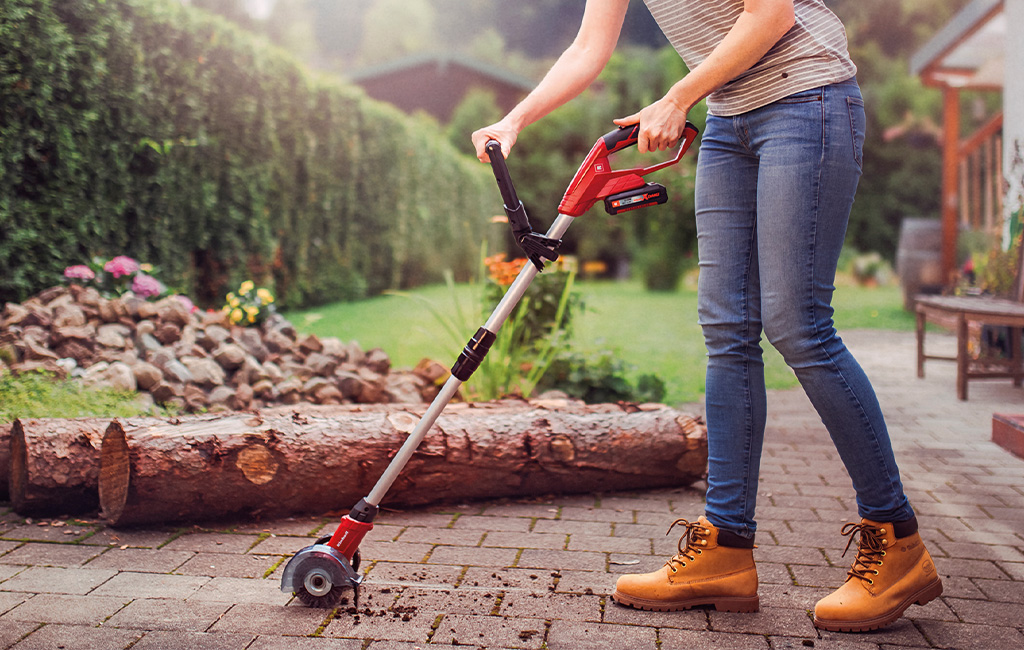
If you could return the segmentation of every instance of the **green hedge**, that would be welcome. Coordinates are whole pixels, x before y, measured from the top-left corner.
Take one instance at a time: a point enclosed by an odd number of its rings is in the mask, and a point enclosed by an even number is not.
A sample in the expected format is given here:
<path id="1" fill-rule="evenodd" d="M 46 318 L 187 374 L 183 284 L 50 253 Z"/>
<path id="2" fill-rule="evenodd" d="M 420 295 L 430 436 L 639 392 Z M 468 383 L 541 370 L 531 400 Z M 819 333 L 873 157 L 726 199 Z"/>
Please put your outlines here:
<path id="1" fill-rule="evenodd" d="M 211 307 L 244 278 L 273 287 L 281 303 L 293 307 L 367 295 L 438 279 L 445 268 L 465 276 L 474 269 L 481 241 L 492 231 L 488 217 L 501 209 L 488 169 L 449 146 L 436 126 L 404 115 L 337 80 L 313 76 L 288 55 L 226 21 L 170 0 L 0 0 L 0 300 L 18 300 L 57 281 L 64 267 L 98 255 L 126 254 L 157 265 L 161 278 Z"/>

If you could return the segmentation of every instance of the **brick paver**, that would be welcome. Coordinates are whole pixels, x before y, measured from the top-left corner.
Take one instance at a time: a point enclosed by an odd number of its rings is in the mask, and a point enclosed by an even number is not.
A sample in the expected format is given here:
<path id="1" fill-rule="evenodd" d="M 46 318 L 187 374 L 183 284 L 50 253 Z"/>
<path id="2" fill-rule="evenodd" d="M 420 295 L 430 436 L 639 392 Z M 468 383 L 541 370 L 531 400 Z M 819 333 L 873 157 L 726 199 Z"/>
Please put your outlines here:
<path id="1" fill-rule="evenodd" d="M 1024 639 L 1024 462 L 990 442 L 992 412 L 1024 411 L 1024 393 L 1007 382 L 972 383 L 969 403 L 955 399 L 952 364 L 928 363 L 926 380 L 915 377 L 913 334 L 908 333 L 849 332 L 844 336 L 874 383 L 884 408 L 905 483 L 945 587 L 943 596 L 924 607 L 912 607 L 904 618 L 883 630 L 863 635 L 816 631 L 809 616 L 815 602 L 842 581 L 854 553 L 842 558 L 841 523 L 857 519 L 853 490 L 827 435 L 800 389 L 772 393 L 758 500 L 759 533 L 756 552 L 762 609 L 756 614 L 732 614 L 703 609 L 671 613 L 644 612 L 616 605 L 609 596 L 618 574 L 655 569 L 675 550 L 679 527 L 666 537 L 665 532 L 676 518 L 694 519 L 702 512 L 702 484 L 687 488 L 462 504 L 449 507 L 383 513 L 361 549 L 366 580 L 357 612 L 348 599 L 336 611 L 312 610 L 277 590 L 285 558 L 335 528 L 337 516 L 295 517 L 274 521 L 220 522 L 200 527 L 114 530 L 95 517 L 27 521 L 0 503 L 0 650 L 30 648 L 269 650 L 586 649 L 667 650 L 700 648 L 867 650 L 958 648 L 1020 649 Z M 953 345 L 952 337 L 929 335 L 929 347 Z"/>

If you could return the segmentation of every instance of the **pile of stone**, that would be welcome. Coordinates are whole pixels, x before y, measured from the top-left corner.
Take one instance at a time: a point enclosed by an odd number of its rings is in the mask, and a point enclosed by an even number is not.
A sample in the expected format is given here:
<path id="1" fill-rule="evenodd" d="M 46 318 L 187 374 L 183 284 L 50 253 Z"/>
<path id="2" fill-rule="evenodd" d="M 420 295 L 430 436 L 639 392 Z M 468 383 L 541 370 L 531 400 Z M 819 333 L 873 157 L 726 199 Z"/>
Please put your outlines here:
<path id="1" fill-rule="evenodd" d="M 390 358 L 380 349 L 365 351 L 355 342 L 345 343 L 336 338 L 300 335 L 290 323 L 276 314 L 260 326 L 233 327 L 222 312 L 197 312 L 176 295 L 153 303 L 131 296 L 106 300 L 94 289 L 74 285 L 48 289 L 21 304 L 8 303 L 0 314 L 0 373 L 46 370 L 60 377 L 77 377 L 87 384 L 140 392 L 144 399 L 189 410 L 239 410 L 281 404 L 401 403 L 431 401 L 449 371 L 439 364 L 424 361 L 413 372 L 391 372 Z"/>

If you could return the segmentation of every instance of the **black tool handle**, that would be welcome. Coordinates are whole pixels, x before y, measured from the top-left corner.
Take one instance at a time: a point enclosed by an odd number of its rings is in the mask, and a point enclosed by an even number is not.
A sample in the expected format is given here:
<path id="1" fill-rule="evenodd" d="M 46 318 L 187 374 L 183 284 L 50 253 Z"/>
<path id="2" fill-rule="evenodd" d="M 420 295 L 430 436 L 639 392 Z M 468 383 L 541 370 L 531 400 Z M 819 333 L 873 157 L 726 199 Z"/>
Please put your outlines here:
<path id="1" fill-rule="evenodd" d="M 639 123 L 636 124 L 624 126 L 608 133 L 602 138 L 608 153 L 613 153 L 638 143 L 639 134 Z"/>
<path id="2" fill-rule="evenodd" d="M 488 154 L 494 175 L 496 179 L 503 202 L 508 209 L 515 210 L 521 204 L 519 200 L 511 179 L 508 168 L 501 150 L 501 144 L 497 141 L 492 139 L 487 142 L 485 146 L 485 150 Z"/>

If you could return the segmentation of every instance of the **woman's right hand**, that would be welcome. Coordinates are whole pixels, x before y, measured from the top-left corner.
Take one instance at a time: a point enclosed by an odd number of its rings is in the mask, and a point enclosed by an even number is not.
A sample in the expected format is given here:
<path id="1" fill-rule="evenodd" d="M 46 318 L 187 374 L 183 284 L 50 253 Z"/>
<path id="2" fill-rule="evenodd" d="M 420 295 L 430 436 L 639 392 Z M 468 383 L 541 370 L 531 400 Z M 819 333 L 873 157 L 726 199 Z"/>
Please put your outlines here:
<path id="1" fill-rule="evenodd" d="M 507 158 L 512 147 L 516 142 L 519 131 L 503 119 L 496 123 L 479 129 L 472 134 L 471 138 L 475 148 L 478 159 L 482 162 L 489 163 L 490 161 L 485 149 L 487 142 L 493 139 L 500 143 L 503 157 Z"/>

